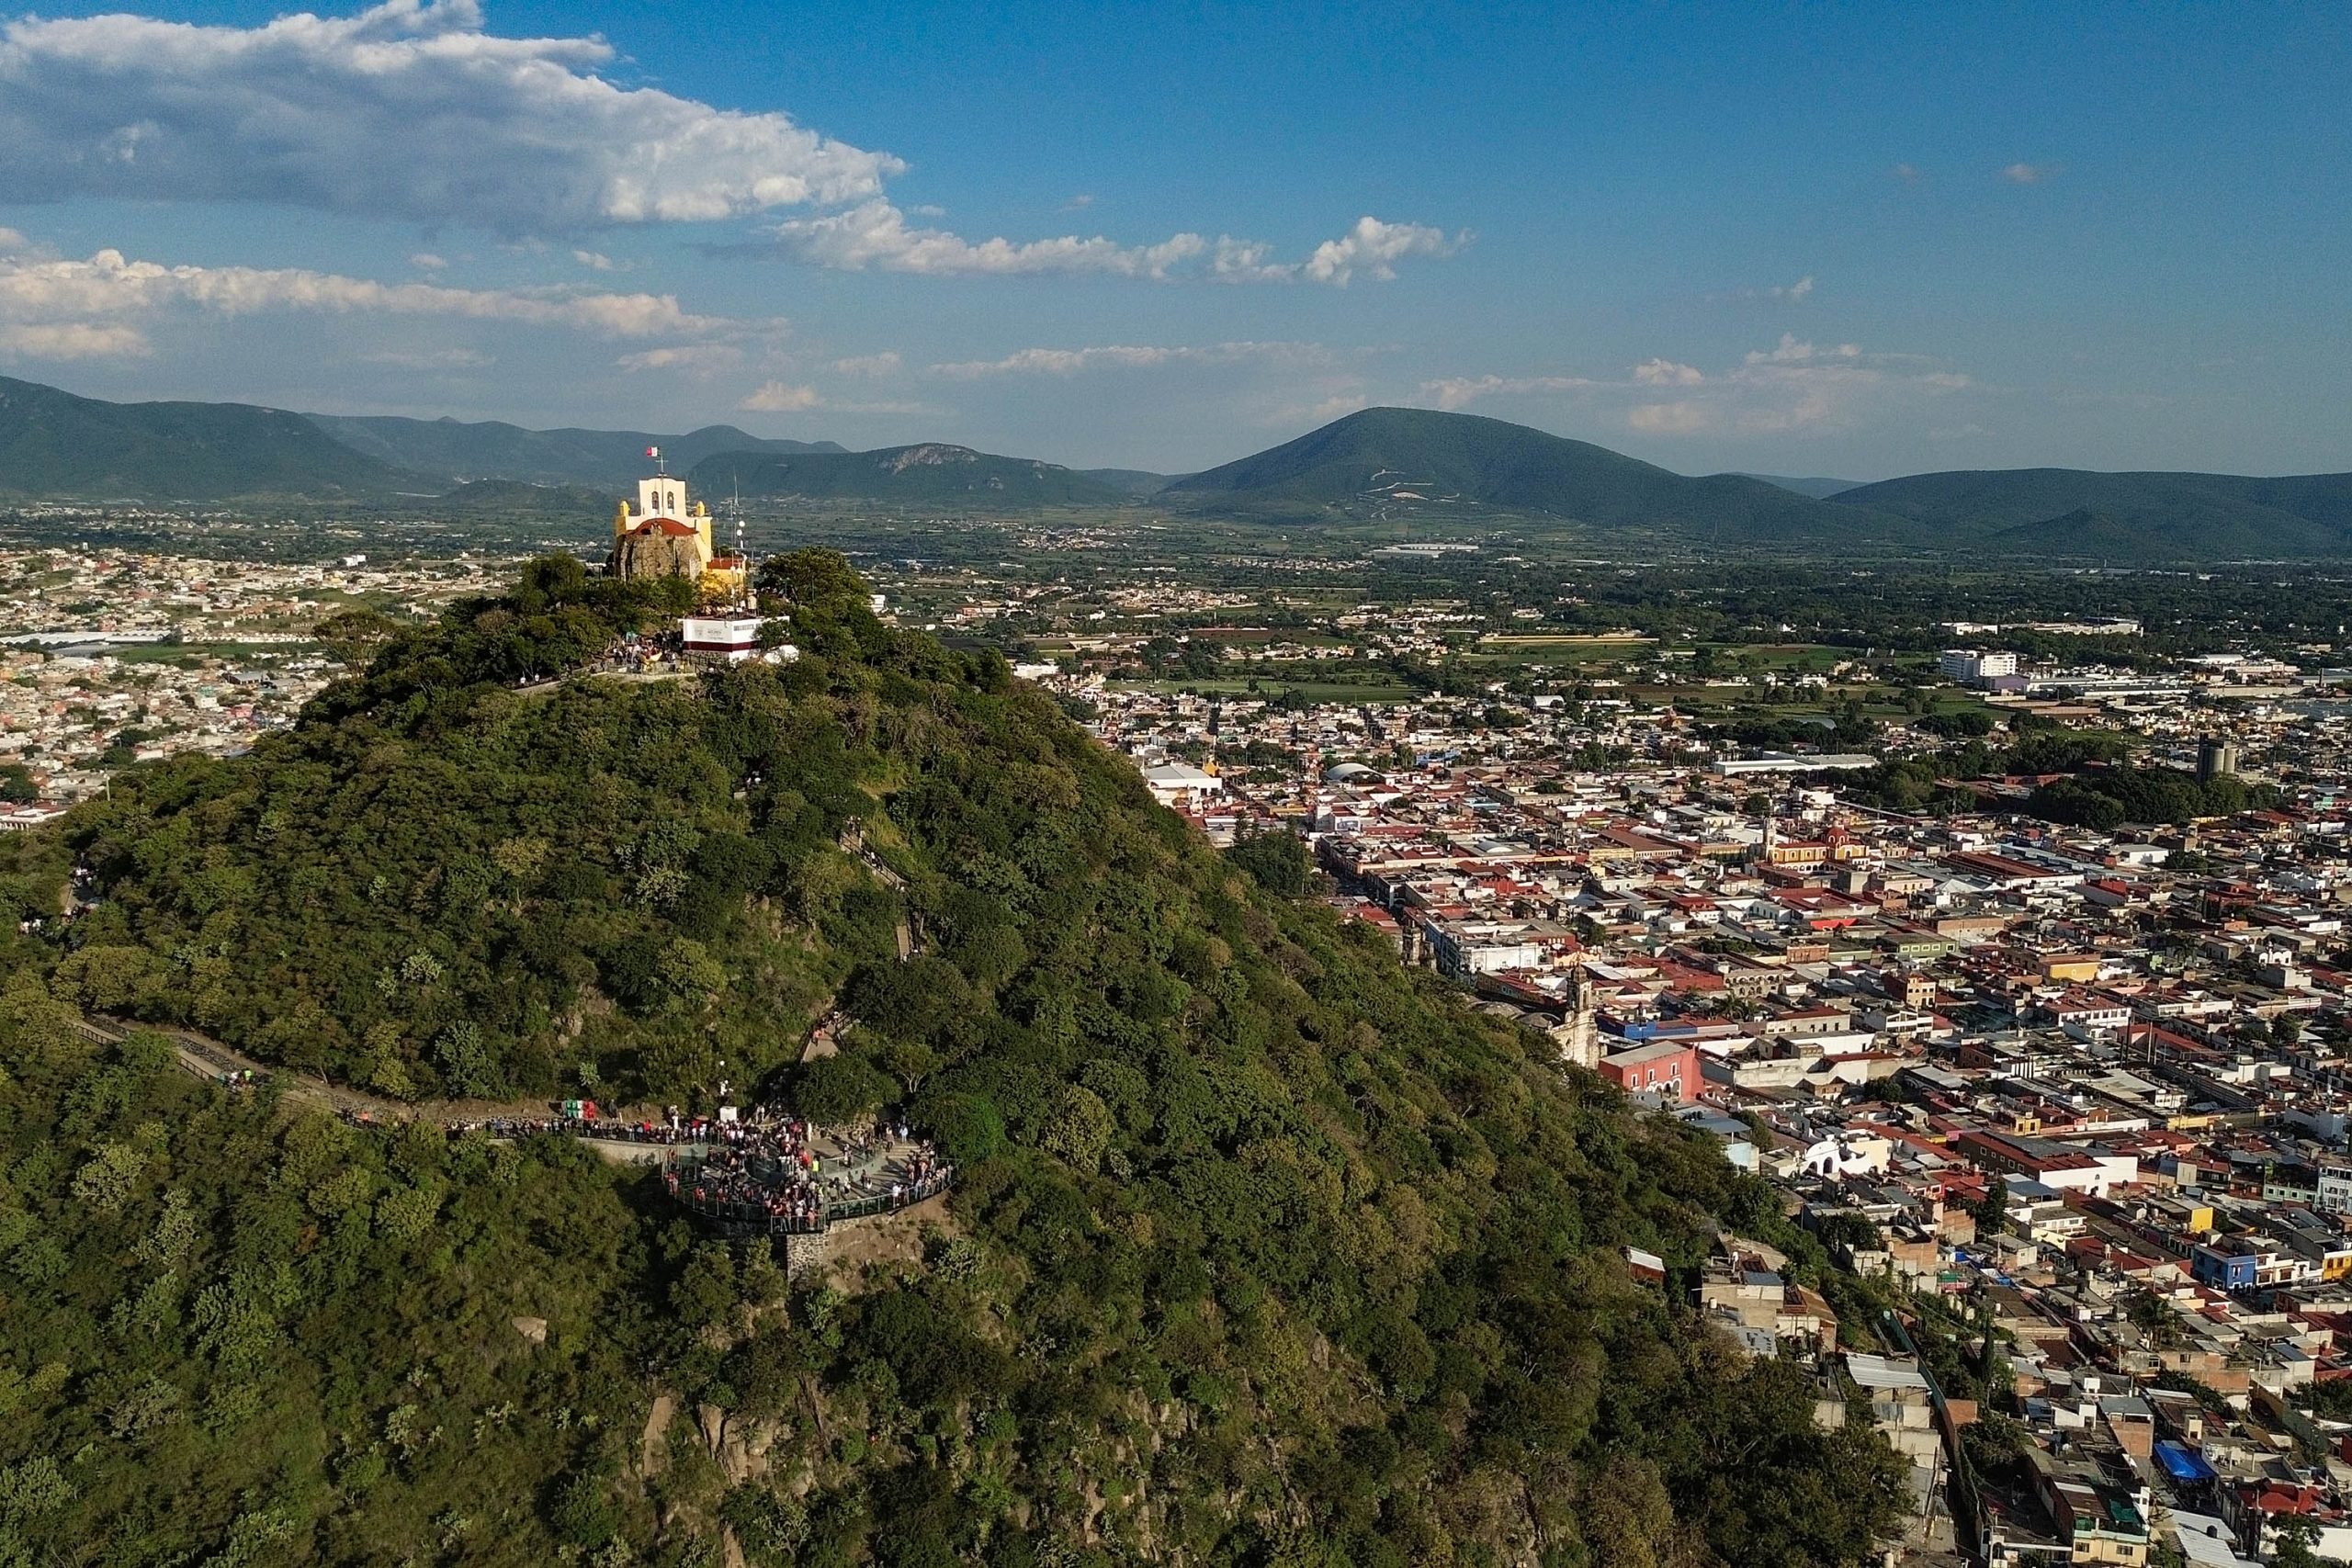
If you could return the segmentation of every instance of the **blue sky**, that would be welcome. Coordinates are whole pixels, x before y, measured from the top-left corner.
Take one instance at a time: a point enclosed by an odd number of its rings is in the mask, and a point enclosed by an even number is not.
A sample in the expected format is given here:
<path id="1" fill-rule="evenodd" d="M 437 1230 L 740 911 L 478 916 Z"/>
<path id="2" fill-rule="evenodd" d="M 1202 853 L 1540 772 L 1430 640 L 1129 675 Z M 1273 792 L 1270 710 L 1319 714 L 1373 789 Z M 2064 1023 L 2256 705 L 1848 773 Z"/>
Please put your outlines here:
<path id="1" fill-rule="evenodd" d="M 66 6 L 0 29 L 0 371 L 103 396 L 231 398 L 317 410 L 675 429 L 713 422 L 863 446 L 939 438 L 1075 464 L 1187 469 L 1237 456 L 1367 403 L 1415 403 L 1515 419 L 1694 472 L 1728 468 L 1868 478 L 1926 468 L 2052 465 L 2307 471 L 2352 468 L 2345 279 L 2352 239 L 2352 8 L 2338 6 L 1201 6 L 401 4 L 286 20 L 266 6 Z"/>

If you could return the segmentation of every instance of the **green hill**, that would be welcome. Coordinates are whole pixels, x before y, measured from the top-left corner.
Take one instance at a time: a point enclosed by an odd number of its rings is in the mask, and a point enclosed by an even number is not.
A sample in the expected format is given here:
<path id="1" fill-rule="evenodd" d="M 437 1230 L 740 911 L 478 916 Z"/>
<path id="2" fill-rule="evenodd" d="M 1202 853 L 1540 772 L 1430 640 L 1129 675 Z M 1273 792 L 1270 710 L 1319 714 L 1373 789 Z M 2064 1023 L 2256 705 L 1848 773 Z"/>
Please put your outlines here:
<path id="1" fill-rule="evenodd" d="M 45 386 L 0 377 L 0 493 L 27 496 L 185 501 L 283 495 L 326 497 L 379 494 L 413 480 L 394 467 L 337 443 L 302 415 L 247 405 L 186 402 L 116 403 L 84 398 Z"/>
<path id="2" fill-rule="evenodd" d="M 1830 502 L 1898 515 L 1960 536 L 1994 536 L 2018 548 L 2074 553 L 2065 523 L 2078 513 L 2103 520 L 2100 536 L 2112 547 L 2091 552 L 2155 558 L 2211 559 L 2246 557 L 2339 555 L 2352 549 L 2352 473 L 2268 478 L 2182 472 L 2098 472 L 2057 468 L 1946 472 L 1909 476 L 1840 491 Z"/>
<path id="3" fill-rule="evenodd" d="M 880 626 L 840 558 L 806 553 L 763 570 L 792 599 L 800 661 L 652 686 L 585 677 L 535 694 L 512 688 L 675 607 L 560 559 L 397 642 L 245 757 L 134 768 L 62 826 L 0 840 L 0 899 L 53 916 L 68 852 L 89 869 L 87 913 L 30 936 L 0 920 L 0 1250 L 9 1308 L 0 1326 L 0 1554 L 74 1562 L 472 1562 L 922 1565 L 1084 1563 L 1855 1563 L 1891 1518 L 1900 1464 L 1863 1421 L 1823 1431 L 1805 1368 L 1738 1356 L 1672 1291 L 1637 1284 L 1618 1249 L 1648 1247 L 1687 1281 L 1714 1216 L 1791 1249 L 1804 1278 L 1841 1292 L 1817 1244 L 1706 1137 L 1651 1116 L 1397 959 L 1369 927 L 1256 885 L 1296 881 L 1295 845 L 1221 857 L 1001 660 Z M 153 1040 L 95 1050 L 73 1035 L 64 1002 L 207 1029 L 271 1060 L 401 1094 L 650 1096 L 705 1107 L 721 1077 L 836 1121 L 889 1103 L 940 1139 L 959 1177 L 938 1225 L 788 1292 L 767 1252 L 697 1238 L 647 1173 L 606 1168 L 563 1143 L 373 1134 L 187 1079 Z M 810 1023 L 837 1004 L 852 1018 L 836 1057 L 797 1065 Z"/>
<path id="4" fill-rule="evenodd" d="M 842 451 L 836 444 L 763 440 L 728 425 L 707 426 L 682 435 L 582 429 L 528 430 L 505 423 L 312 414 L 306 417 L 336 441 L 390 466 L 455 480 L 502 479 L 545 484 L 567 483 L 605 487 L 625 487 L 648 471 L 645 449 L 658 446 L 671 468 L 683 471 L 716 451 L 754 451 L 781 454 Z"/>
<path id="5" fill-rule="evenodd" d="M 1823 499 L 1857 488 L 1862 482 L 1829 477 L 1797 477 L 1751 473 L 1740 476 L 1759 480 L 1812 499 Z"/>
<path id="6" fill-rule="evenodd" d="M 708 496 L 740 492 L 747 497 L 881 501 L 905 504 L 1011 511 L 1069 504 L 1110 505 L 1132 500 L 1132 491 L 1057 465 L 986 454 L 960 446 L 929 443 L 865 452 L 778 456 L 755 451 L 729 451 L 703 458 L 692 467 L 689 482 Z"/>
<path id="7" fill-rule="evenodd" d="M 1080 478 L 1099 482 L 1138 498 L 1148 497 L 1163 490 L 1171 481 L 1171 476 L 1150 471 L 1120 468 L 1074 469 Z"/>
<path id="8" fill-rule="evenodd" d="M 1375 408 L 1351 414 L 1291 442 L 1170 484 L 1160 496 L 1169 502 L 1189 502 L 1204 510 L 1290 518 L 1401 516 L 1500 512 L 1595 527 L 1655 529 L 1703 542 L 1766 543 L 1789 539 L 1902 534 L 1903 525 L 1837 510 L 1761 480 L 1736 475 L 1689 478 L 1590 444 L 1485 417 L 1414 409 Z"/>
<path id="9" fill-rule="evenodd" d="M 438 498 L 438 505 L 450 511 L 468 513 L 548 513 L 576 520 L 610 514 L 617 493 L 574 485 L 503 479 L 482 479 L 462 484 Z"/>

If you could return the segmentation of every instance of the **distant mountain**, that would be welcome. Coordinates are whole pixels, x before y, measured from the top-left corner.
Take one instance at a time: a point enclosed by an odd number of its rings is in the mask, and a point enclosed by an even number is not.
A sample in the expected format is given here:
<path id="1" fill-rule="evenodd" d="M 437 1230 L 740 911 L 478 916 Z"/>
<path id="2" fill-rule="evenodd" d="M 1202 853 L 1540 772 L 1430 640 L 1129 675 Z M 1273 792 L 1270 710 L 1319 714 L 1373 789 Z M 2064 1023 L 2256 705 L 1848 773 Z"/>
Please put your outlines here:
<path id="1" fill-rule="evenodd" d="M 438 508 L 465 513 L 549 513 L 575 518 L 594 518 L 611 513 L 618 495 L 578 485 L 541 484 L 508 479 L 485 479 L 468 482 L 435 499 Z"/>
<path id="2" fill-rule="evenodd" d="M 1101 483 L 1139 498 L 1156 494 L 1170 482 L 1171 476 L 1148 471 L 1119 468 L 1072 469 L 1079 477 Z"/>
<path id="3" fill-rule="evenodd" d="M 0 377 L 0 492 L 27 496 L 162 501 L 209 501 L 240 496 L 303 495 L 320 497 L 382 493 L 411 479 L 392 466 L 334 441 L 301 414 L 242 404 L 180 402 L 115 403 L 85 398 L 41 385 Z"/>
<path id="4" fill-rule="evenodd" d="M 812 500 L 868 500 L 1000 510 L 1069 504 L 1118 504 L 1131 500 L 1133 493 L 1055 464 L 981 453 L 962 446 L 920 444 L 858 453 L 775 455 L 756 451 L 724 452 L 700 460 L 689 472 L 689 483 L 707 496 L 729 495 L 739 483 L 744 497 L 796 497 Z"/>
<path id="5" fill-rule="evenodd" d="M 2185 472 L 2102 472 L 2043 468 L 1944 472 L 1907 476 L 1839 492 L 1828 504 L 1857 507 L 1911 519 L 1959 537 L 1991 536 L 2017 548 L 2056 553 L 2128 554 L 2138 558 L 2210 559 L 2251 557 L 2341 555 L 2352 547 L 2352 473 L 2266 478 Z M 2073 532 L 2092 523 L 2110 547 L 2076 549 L 2090 537 Z"/>
<path id="6" fill-rule="evenodd" d="M 385 416 L 312 415 L 306 417 L 336 441 L 389 465 L 452 480 L 500 479 L 532 482 L 624 486 L 646 471 L 645 449 L 657 446 L 673 469 L 684 469 L 718 451 L 750 451 L 776 454 L 840 453 L 845 449 L 831 442 L 809 443 L 758 438 L 729 425 L 710 425 L 679 436 L 645 432 L 579 429 L 531 430 L 499 422 L 466 423 L 446 418 L 433 421 Z"/>
<path id="7" fill-rule="evenodd" d="M 1597 446 L 1480 416 L 1414 409 L 1375 408 L 1351 414 L 1293 441 L 1170 484 L 1159 499 L 1209 510 L 1297 520 L 1501 511 L 1605 527 L 1651 526 L 1705 541 L 1757 543 L 1839 534 L 1903 532 L 1901 525 L 1831 507 L 1745 475 L 1688 478 Z"/>
<path id="8" fill-rule="evenodd" d="M 1855 488 L 1864 482 L 1827 477 L 1792 477 L 1756 473 L 1745 473 L 1738 476 L 1757 479 L 1812 499 L 1824 499 Z"/>

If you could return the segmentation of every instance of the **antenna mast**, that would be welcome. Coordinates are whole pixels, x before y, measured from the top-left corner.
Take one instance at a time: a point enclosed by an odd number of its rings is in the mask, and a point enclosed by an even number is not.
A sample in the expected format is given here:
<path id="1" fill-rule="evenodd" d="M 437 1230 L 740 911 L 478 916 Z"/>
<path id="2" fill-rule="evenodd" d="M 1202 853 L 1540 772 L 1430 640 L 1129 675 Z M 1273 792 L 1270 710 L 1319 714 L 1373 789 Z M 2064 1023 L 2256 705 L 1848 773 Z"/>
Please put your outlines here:
<path id="1" fill-rule="evenodd" d="M 752 580 L 752 567 L 745 541 L 745 527 L 740 495 L 740 475 L 733 478 L 732 513 L 735 529 L 735 552 L 741 575 L 739 592 L 739 608 L 749 609 L 757 607 Z"/>

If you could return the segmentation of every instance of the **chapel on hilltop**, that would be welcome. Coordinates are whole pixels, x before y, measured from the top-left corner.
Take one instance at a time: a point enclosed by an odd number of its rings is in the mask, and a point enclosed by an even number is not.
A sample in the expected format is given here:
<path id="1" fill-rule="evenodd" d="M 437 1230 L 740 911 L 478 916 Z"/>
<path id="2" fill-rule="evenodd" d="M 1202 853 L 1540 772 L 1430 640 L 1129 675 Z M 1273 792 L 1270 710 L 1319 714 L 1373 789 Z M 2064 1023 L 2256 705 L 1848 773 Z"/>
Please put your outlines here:
<path id="1" fill-rule="evenodd" d="M 740 600 L 746 586 L 746 562 L 741 554 L 719 555 L 714 547 L 711 516 L 706 504 L 690 502 L 684 478 L 666 474 L 655 447 L 647 454 L 658 463 L 656 475 L 639 479 L 636 512 L 625 499 L 618 503 L 607 570 L 619 579 L 680 577 L 696 584 L 702 598 L 712 603 Z"/>

